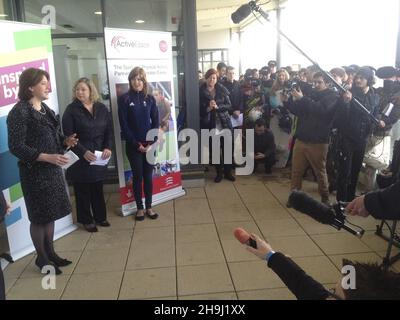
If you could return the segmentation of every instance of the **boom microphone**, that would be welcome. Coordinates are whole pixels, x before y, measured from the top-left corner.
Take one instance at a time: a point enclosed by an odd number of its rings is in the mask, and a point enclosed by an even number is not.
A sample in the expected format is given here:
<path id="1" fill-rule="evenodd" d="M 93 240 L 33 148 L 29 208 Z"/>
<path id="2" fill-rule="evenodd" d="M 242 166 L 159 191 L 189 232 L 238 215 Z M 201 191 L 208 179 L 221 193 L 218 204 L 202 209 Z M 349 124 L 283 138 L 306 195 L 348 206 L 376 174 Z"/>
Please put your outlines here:
<path id="1" fill-rule="evenodd" d="M 309 216 L 315 220 L 323 224 L 332 226 L 338 230 L 343 229 L 349 232 L 358 237 L 360 237 L 364 234 L 364 230 L 361 227 L 355 226 L 356 228 L 349 226 L 346 220 L 346 216 L 344 214 L 345 205 L 340 203 L 336 204 L 332 208 L 324 204 L 317 201 L 305 193 L 300 191 L 294 190 L 290 195 L 288 200 L 290 205 L 296 210 Z"/>
<path id="2" fill-rule="evenodd" d="M 236 24 L 238 24 L 250 15 L 252 11 L 252 6 L 251 8 L 250 2 L 249 4 L 245 4 L 238 8 L 231 16 L 232 21 Z M 254 2 L 253 0 L 252 2 Z"/>

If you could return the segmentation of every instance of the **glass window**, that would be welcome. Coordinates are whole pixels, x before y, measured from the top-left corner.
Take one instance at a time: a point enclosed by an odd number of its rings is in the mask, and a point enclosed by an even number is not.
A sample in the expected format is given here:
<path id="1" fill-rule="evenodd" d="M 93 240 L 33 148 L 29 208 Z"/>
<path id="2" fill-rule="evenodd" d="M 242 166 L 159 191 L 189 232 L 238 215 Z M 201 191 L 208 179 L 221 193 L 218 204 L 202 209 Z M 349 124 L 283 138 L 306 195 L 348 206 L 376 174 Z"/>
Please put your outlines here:
<path id="1" fill-rule="evenodd" d="M 217 61 L 223 61 L 222 54 L 222 52 L 220 51 L 214 51 L 212 55 L 212 60 L 216 62 Z"/>
<path id="2" fill-rule="evenodd" d="M 180 28 L 182 9 L 181 0 L 106 0 L 106 27 L 125 28 L 145 30 L 166 31 L 175 32 L 179 30 Z"/>
<path id="3" fill-rule="evenodd" d="M 63 0 L 31 0 L 27 1 L 24 1 L 25 15 L 26 22 L 41 24 L 48 24 L 52 26 L 52 34 L 87 33 L 103 33 L 101 9 L 101 4 L 100 0 L 87 0 L 83 1 L 79 0 L 71 0 L 67 1 Z"/>
<path id="4" fill-rule="evenodd" d="M 0 0 L 0 20 L 13 20 L 11 8 L 11 4 L 9 0 Z"/>

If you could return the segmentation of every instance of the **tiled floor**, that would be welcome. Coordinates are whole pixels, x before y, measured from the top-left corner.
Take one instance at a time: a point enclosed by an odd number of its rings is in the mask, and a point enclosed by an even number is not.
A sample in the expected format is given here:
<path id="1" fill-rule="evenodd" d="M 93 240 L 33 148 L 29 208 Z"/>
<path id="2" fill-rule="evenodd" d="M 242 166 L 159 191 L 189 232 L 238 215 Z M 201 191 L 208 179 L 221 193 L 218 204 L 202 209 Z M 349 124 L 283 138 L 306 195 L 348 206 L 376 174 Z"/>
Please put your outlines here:
<path id="1" fill-rule="evenodd" d="M 295 299 L 279 278 L 262 262 L 235 240 L 232 233 L 233 229 L 240 226 L 267 239 L 274 248 L 289 255 L 314 278 L 327 286 L 336 283 L 340 275 L 341 262 L 343 258 L 361 261 L 380 262 L 388 244 L 374 234 L 377 222 L 373 219 L 352 219 L 368 231 L 361 240 L 343 231 L 339 232 L 328 226 L 321 225 L 304 215 L 285 207 L 289 189 L 289 182 L 286 171 L 277 171 L 271 176 L 261 175 L 237 178 L 235 184 L 224 180 L 220 185 L 212 182 L 211 172 L 205 188 L 189 188 L 185 197 L 157 206 L 156 210 L 161 217 L 154 221 L 147 219 L 136 224 L 133 217 L 121 217 L 117 215 L 119 203 L 119 194 L 107 194 L 107 206 L 111 228 L 100 228 L 100 232 L 92 234 L 80 229 L 55 242 L 57 251 L 75 263 L 63 269 L 63 274 L 56 277 L 56 290 L 42 290 L 42 277 L 34 264 L 34 256 L 30 255 L 7 267 L 5 273 L 8 299 L 227 299 Z M 315 183 L 304 181 L 304 191 L 317 195 Z M 400 263 L 396 263 L 392 269 L 400 272 Z"/>

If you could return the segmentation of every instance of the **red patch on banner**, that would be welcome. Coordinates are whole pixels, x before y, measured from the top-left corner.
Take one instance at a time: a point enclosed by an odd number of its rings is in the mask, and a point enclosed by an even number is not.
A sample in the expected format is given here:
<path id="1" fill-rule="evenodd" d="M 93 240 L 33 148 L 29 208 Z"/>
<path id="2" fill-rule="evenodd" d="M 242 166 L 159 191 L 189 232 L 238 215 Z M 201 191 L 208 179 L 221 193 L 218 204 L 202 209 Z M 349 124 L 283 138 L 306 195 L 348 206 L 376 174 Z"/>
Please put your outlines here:
<path id="1" fill-rule="evenodd" d="M 180 171 L 175 173 L 173 173 L 153 179 L 153 196 L 154 196 L 165 191 L 179 187 L 182 183 Z M 126 187 L 120 188 L 120 196 L 121 204 L 124 205 L 133 202 L 135 199 L 133 194 L 133 190 L 132 185 L 127 185 Z M 144 193 L 142 191 L 142 197 L 144 197 Z"/>

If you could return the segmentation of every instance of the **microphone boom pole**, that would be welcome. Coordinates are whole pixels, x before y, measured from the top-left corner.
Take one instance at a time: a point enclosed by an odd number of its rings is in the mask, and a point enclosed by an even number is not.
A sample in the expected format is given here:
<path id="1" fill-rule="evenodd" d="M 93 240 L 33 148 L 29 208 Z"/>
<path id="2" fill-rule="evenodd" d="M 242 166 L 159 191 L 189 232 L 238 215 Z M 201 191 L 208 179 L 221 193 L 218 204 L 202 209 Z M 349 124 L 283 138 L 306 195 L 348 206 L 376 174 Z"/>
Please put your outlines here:
<path id="1" fill-rule="evenodd" d="M 332 81 L 335 86 L 343 93 L 347 91 L 344 87 L 337 82 L 331 75 L 320 67 L 319 64 L 312 59 L 302 50 L 284 33 L 278 28 L 276 28 L 280 35 L 284 38 L 295 48 L 307 59 L 316 67 L 328 78 Z M 368 115 L 373 122 L 377 125 L 379 125 L 379 121 L 360 101 L 353 97 L 352 99 L 361 110 Z M 257 12 L 268 22 L 270 22 L 268 15 L 258 4 L 257 6 L 257 1 L 250 1 L 249 5 L 253 11 Z"/>

